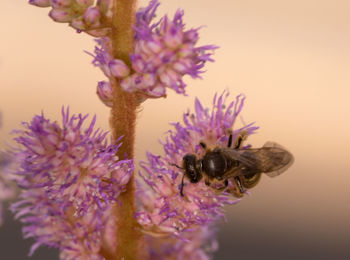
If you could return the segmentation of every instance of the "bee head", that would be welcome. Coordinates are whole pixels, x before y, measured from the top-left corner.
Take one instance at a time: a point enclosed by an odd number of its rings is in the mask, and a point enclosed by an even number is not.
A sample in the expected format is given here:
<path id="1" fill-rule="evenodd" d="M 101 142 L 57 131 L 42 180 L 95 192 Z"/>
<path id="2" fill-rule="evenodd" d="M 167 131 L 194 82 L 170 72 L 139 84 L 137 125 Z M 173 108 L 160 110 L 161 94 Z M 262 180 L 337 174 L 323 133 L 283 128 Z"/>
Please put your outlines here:
<path id="1" fill-rule="evenodd" d="M 197 160 L 195 155 L 193 154 L 186 154 L 183 158 L 183 168 L 185 171 L 184 173 L 191 183 L 197 183 L 201 180 L 202 176 L 201 169 L 201 162 Z"/>

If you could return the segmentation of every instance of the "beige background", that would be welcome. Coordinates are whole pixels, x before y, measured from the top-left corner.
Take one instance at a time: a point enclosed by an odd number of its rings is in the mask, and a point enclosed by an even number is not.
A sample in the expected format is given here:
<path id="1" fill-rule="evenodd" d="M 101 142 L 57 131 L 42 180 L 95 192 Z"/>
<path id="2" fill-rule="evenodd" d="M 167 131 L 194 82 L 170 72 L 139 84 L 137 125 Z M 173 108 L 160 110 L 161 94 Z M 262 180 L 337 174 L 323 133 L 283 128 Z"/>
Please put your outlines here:
<path id="1" fill-rule="evenodd" d="M 299 0 L 289 1 L 267 0 L 227 0 L 223 1 L 195 0 L 165 1 L 158 12 L 159 16 L 167 12 L 172 15 L 179 6 L 186 10 L 185 20 L 189 28 L 207 25 L 201 31 L 201 44 L 215 44 L 220 46 L 214 57 L 217 62 L 206 65 L 207 73 L 203 75 L 204 79 L 195 81 L 188 77 L 188 97 L 182 97 L 170 92 L 167 99 L 148 101 L 142 106 L 138 122 L 136 150 L 137 158 L 143 158 L 146 149 L 161 154 L 161 147 L 157 141 L 168 128 L 168 122 L 181 120 L 182 114 L 188 107 L 192 108 L 195 95 L 209 107 L 214 93 L 229 89 L 233 96 L 243 92 L 247 97 L 246 105 L 242 114 L 246 122 L 255 121 L 262 129 L 249 141 L 255 146 L 261 146 L 266 140 L 274 140 L 289 148 L 296 157 L 295 165 L 285 174 L 275 179 L 264 178 L 258 187 L 238 205 L 228 208 L 228 222 L 221 227 L 220 239 L 222 248 L 216 259 L 242 258 L 246 259 L 349 259 L 350 233 L 350 165 L 349 160 L 350 136 L 349 105 L 350 87 L 350 2 L 346 0 Z M 98 126 L 108 130 L 109 111 L 95 96 L 96 82 L 104 79 L 102 73 L 90 64 L 91 58 L 82 51 L 92 50 L 94 45 L 91 38 L 83 34 L 78 34 L 64 24 L 53 23 L 47 16 L 48 9 L 35 8 L 24 1 L 1 0 L 0 19 L 0 109 L 2 113 L 2 127 L 0 131 L 0 141 L 2 148 L 9 139 L 9 131 L 43 110 L 48 117 L 60 120 L 60 109 L 62 105 L 69 105 L 72 112 L 98 114 Z M 0 237 L 8 242 L 0 242 L 0 252 L 10 247 L 8 228 L 0 230 Z M 39 259 L 39 253 L 32 259 Z"/>

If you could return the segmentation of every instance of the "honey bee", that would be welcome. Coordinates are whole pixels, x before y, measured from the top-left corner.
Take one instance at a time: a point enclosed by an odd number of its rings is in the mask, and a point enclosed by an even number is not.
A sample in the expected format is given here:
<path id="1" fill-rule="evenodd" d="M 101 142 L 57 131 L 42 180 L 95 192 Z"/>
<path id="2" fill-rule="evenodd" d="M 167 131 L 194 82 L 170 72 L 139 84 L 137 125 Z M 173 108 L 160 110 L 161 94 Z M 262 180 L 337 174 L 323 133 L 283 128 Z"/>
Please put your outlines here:
<path id="1" fill-rule="evenodd" d="M 227 147 L 217 147 L 213 149 L 207 148 L 206 144 L 202 142 L 200 144 L 205 151 L 203 158 L 198 159 L 195 154 L 186 154 L 183 158 L 182 167 L 172 164 L 174 166 L 183 170 L 183 176 L 180 188 L 180 195 L 184 196 L 183 190 L 184 188 L 184 177 L 187 177 L 191 183 L 198 183 L 204 177 L 205 184 L 219 191 L 226 191 L 232 194 L 236 197 L 242 197 L 247 190 L 255 186 L 259 182 L 262 172 L 270 177 L 274 177 L 279 175 L 288 169 L 294 161 L 293 155 L 280 145 L 274 142 L 266 142 L 262 148 L 241 148 L 242 143 L 247 135 L 245 132 L 239 134 L 235 141 L 234 147 L 232 149 L 232 133 L 229 138 Z M 230 180 L 233 185 L 228 189 Z"/>

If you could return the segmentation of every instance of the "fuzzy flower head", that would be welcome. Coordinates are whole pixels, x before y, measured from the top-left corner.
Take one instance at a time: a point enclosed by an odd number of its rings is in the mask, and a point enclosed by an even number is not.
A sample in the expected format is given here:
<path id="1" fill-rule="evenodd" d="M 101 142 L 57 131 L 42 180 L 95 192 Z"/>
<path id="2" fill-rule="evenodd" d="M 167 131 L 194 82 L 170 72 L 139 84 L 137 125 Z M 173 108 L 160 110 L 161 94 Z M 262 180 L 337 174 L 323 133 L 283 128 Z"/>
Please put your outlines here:
<path id="1" fill-rule="evenodd" d="M 29 0 L 30 4 L 40 7 L 50 7 L 52 8 L 48 15 L 55 21 L 62 23 L 69 23 L 70 26 L 74 28 L 79 32 L 83 31 L 93 36 L 98 37 L 106 35 L 110 32 L 110 28 L 112 19 L 112 9 L 113 1 L 109 0 L 100 0 L 96 1 L 92 0 Z"/>
<path id="2" fill-rule="evenodd" d="M 211 57 L 213 52 L 217 47 L 213 45 L 197 46 L 199 28 L 186 30 L 183 20 L 184 11 L 178 10 L 172 19 L 166 15 L 157 22 L 153 22 L 156 10 L 159 5 L 158 0 L 152 0 L 147 8 L 141 8 L 136 14 L 136 22 L 134 28 L 134 51 L 130 55 L 131 69 L 121 60 L 113 58 L 111 54 L 111 42 L 109 38 L 105 37 L 98 39 L 94 54 L 89 54 L 94 57 L 93 64 L 99 67 L 109 79 L 116 78 L 120 80 L 121 87 L 128 92 L 135 92 L 140 95 L 140 100 L 151 98 L 166 97 L 166 88 L 174 89 L 178 94 L 186 94 L 185 89 L 186 85 L 183 78 L 186 74 L 193 78 L 201 78 L 200 74 L 204 72 L 203 68 L 207 61 L 214 61 Z"/>
<path id="3" fill-rule="evenodd" d="M 101 244 L 101 230 L 107 221 L 104 216 L 112 204 L 117 202 L 118 196 L 123 191 L 131 176 L 133 168 L 133 162 L 129 160 L 119 160 L 116 154 L 121 144 L 116 143 L 108 144 L 106 137 L 107 133 L 94 128 L 96 116 L 86 130 L 82 126 L 88 115 L 69 115 L 69 110 L 62 109 L 63 122 L 62 127 L 56 122 L 52 122 L 43 115 L 35 116 L 30 123 L 23 123 L 25 130 L 15 131 L 19 136 L 14 140 L 22 146 L 15 151 L 18 161 L 19 167 L 15 174 L 19 177 L 18 184 L 23 190 L 20 196 L 21 200 L 13 204 L 12 208 L 16 215 L 26 225 L 23 230 L 25 237 L 33 237 L 38 241 L 33 245 L 31 253 L 40 245 L 44 244 L 66 250 L 72 250 L 78 254 L 95 254 L 99 251 Z"/>
<path id="4" fill-rule="evenodd" d="M 171 20 L 167 15 L 156 22 L 151 22 L 155 16 L 156 9 L 159 5 L 158 1 L 152 0 L 147 8 L 139 10 L 136 16 L 134 53 L 129 57 L 131 57 L 133 73 L 121 79 L 121 85 L 124 90 L 130 92 L 139 91 L 147 95 L 156 97 L 165 96 L 166 92 L 165 88 L 170 88 L 181 94 L 185 94 L 185 84 L 183 80 L 183 76 L 188 75 L 194 78 L 200 78 L 200 74 L 204 65 L 207 61 L 213 61 L 210 56 L 212 51 L 218 47 L 211 45 L 197 47 L 196 45 L 199 38 L 198 33 L 198 29 L 192 29 L 186 30 L 183 20 L 184 11 L 179 9 Z"/>
<path id="5" fill-rule="evenodd" d="M 163 143 L 165 156 L 157 156 L 151 153 L 147 153 L 148 161 L 140 163 L 143 169 L 140 174 L 146 184 L 151 187 L 154 193 L 146 192 L 142 201 L 143 209 L 137 213 L 137 219 L 147 232 L 165 234 L 171 234 L 182 237 L 183 231 L 189 231 L 199 225 L 206 225 L 223 216 L 223 205 L 228 204 L 233 204 L 237 202 L 228 192 L 218 192 L 214 189 L 205 185 L 204 180 L 197 183 L 191 183 L 185 177 L 183 190 L 184 197 L 180 193 L 183 171 L 174 165 L 182 166 L 183 157 L 187 154 L 193 154 L 198 158 L 203 158 L 205 151 L 199 142 L 205 143 L 209 147 L 227 147 L 229 136 L 232 132 L 234 137 L 244 130 L 249 137 L 257 128 L 252 123 L 236 129 L 237 118 L 243 107 L 245 97 L 238 95 L 235 101 L 225 104 L 229 93 L 225 93 L 219 97 L 215 96 L 212 110 L 205 109 L 198 100 L 195 101 L 195 113 L 186 112 L 183 118 L 184 124 L 172 123 L 176 130 L 170 130 L 168 138 Z"/>

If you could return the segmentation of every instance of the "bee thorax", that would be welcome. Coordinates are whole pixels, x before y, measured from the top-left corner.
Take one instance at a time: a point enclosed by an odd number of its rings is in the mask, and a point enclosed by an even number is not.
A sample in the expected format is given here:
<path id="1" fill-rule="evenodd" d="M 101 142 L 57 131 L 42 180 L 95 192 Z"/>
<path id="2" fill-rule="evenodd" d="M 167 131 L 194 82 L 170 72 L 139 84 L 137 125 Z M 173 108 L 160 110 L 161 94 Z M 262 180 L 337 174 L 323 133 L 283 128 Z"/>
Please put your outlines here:
<path id="1" fill-rule="evenodd" d="M 205 155 L 202 161 L 202 169 L 209 177 L 218 179 L 218 180 L 222 179 L 222 177 L 227 170 L 228 167 L 226 158 L 219 152 L 210 152 Z"/>

